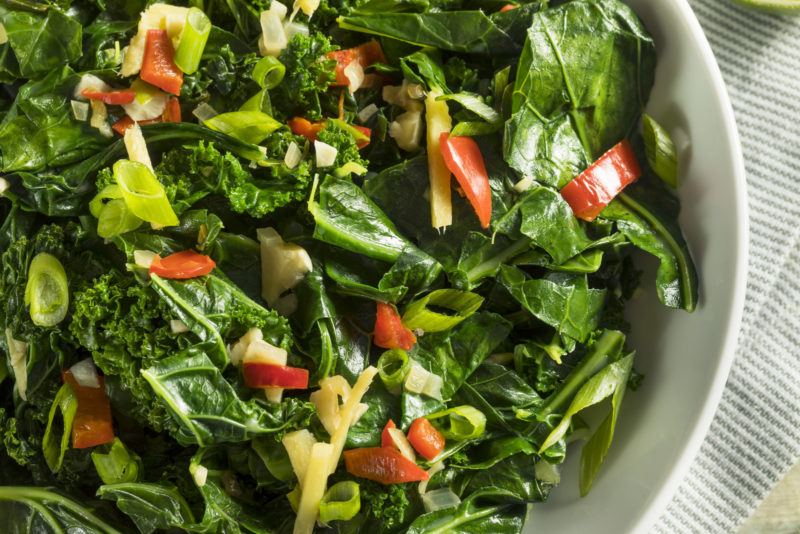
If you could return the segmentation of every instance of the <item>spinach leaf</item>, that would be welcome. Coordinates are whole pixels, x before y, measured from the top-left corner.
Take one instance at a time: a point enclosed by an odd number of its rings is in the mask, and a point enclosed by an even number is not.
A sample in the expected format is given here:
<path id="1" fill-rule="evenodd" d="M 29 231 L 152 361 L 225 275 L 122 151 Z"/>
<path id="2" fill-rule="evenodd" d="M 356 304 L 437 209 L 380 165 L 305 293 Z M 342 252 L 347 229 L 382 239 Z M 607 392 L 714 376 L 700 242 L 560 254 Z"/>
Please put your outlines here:
<path id="1" fill-rule="evenodd" d="M 451 532 L 457 532 L 473 534 L 488 532 L 499 534 L 521 533 L 526 515 L 526 510 L 525 506 L 501 504 L 487 505 L 481 502 L 483 492 L 474 492 L 456 507 L 444 509 L 419 516 L 412 523 L 407 531 L 408 534 L 443 534 Z"/>
<path id="2" fill-rule="evenodd" d="M 224 442 L 241 442 L 258 435 L 285 431 L 306 423 L 312 412 L 311 405 L 295 399 L 288 399 L 281 404 L 264 407 L 252 400 L 246 401 L 241 400 L 234 389 L 223 377 L 219 370 L 203 352 L 196 347 L 162 360 L 141 372 L 155 393 L 168 407 L 179 426 L 174 438 L 183 445 L 197 444 L 201 446 Z"/>
<path id="3" fill-rule="evenodd" d="M 44 14 L 21 11 L 6 11 L 0 8 L 0 20 L 5 27 L 9 44 L 16 57 L 21 75 L 27 78 L 36 78 L 43 74 L 62 68 L 63 66 L 80 58 L 82 54 L 82 28 L 80 23 L 57 8 L 52 7 Z"/>
<path id="4" fill-rule="evenodd" d="M 0 486 L 0 514 L 4 519 L 6 527 L 11 527 L 13 531 L 21 531 L 26 528 L 36 532 L 102 532 L 110 534 L 122 534 L 115 527 L 99 516 L 87 505 L 56 491 L 38 487 L 10 486 Z"/>
<path id="5" fill-rule="evenodd" d="M 559 187 L 564 185 L 607 149 L 627 135 L 636 121 L 654 80 L 655 56 L 653 42 L 632 10 L 619 0 L 577 0 L 538 13 L 533 19 L 518 66 L 512 102 L 512 117 L 506 125 L 504 142 L 506 159 L 517 171 L 548 185 Z"/>
<path id="6" fill-rule="evenodd" d="M 597 328 L 606 298 L 606 291 L 601 289 L 590 289 L 585 275 L 553 274 L 541 279 L 529 279 L 517 268 L 502 265 L 500 271 L 499 282 L 523 308 L 545 323 L 553 327 L 560 333 L 582 342 Z"/>
<path id="7" fill-rule="evenodd" d="M 343 16 L 337 20 L 341 29 L 387 37 L 411 44 L 456 52 L 475 54 L 510 55 L 519 52 L 519 46 L 511 37 L 482 12 L 477 11 L 450 11 L 419 13 L 389 13 Z"/>
<path id="8" fill-rule="evenodd" d="M 157 530 L 173 528 L 185 528 L 195 522 L 191 509 L 184 498 L 176 488 L 154 483 L 120 483 L 100 486 L 96 492 L 101 499 L 114 501 L 117 507 L 130 518 L 142 534 L 149 534 Z"/>

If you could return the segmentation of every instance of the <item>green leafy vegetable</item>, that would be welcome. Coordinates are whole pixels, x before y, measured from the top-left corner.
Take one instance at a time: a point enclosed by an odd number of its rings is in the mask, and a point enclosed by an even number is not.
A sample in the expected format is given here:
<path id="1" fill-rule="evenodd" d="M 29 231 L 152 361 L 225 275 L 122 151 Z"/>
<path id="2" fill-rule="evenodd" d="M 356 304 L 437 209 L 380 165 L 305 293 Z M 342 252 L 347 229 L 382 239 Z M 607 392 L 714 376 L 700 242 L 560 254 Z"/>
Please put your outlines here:
<path id="1" fill-rule="evenodd" d="M 649 115 L 644 113 L 642 117 L 643 138 L 647 160 L 650 167 L 664 182 L 674 188 L 678 186 L 678 173 L 677 150 L 667 131 Z"/>

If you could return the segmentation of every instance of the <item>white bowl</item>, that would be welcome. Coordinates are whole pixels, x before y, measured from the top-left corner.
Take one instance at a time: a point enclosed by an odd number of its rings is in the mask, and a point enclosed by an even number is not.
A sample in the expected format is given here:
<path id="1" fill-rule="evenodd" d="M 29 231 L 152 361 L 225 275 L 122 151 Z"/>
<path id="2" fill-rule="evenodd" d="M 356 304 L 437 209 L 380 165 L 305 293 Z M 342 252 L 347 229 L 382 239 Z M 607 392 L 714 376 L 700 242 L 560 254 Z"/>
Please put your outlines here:
<path id="1" fill-rule="evenodd" d="M 578 495 L 579 447 L 571 447 L 560 486 L 555 489 L 548 503 L 532 507 L 527 532 L 598 533 L 646 532 L 663 512 L 699 449 L 717 407 L 731 366 L 741 320 L 747 262 L 747 209 L 744 165 L 730 101 L 711 49 L 687 0 L 627 0 L 654 36 L 659 59 L 655 87 L 647 110 L 671 131 L 680 128 L 688 134 L 692 147 L 681 163 L 681 222 L 698 268 L 701 296 L 699 308 L 692 314 L 663 308 L 656 299 L 652 276 L 643 282 L 643 294 L 632 306 L 632 344 L 637 350 L 635 367 L 646 375 L 639 390 L 626 395 L 612 449 L 590 494 L 582 500 Z"/>

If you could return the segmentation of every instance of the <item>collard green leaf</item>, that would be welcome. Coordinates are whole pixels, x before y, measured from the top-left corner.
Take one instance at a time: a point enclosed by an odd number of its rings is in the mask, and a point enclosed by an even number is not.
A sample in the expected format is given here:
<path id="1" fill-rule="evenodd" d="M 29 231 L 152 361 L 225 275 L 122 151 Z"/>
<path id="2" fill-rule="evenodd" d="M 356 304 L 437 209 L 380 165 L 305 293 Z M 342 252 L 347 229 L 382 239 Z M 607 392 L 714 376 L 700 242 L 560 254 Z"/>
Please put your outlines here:
<path id="1" fill-rule="evenodd" d="M 597 328 L 606 298 L 606 290 L 589 288 L 585 276 L 564 274 L 559 276 L 552 275 L 548 278 L 536 279 L 527 279 L 522 271 L 513 267 L 503 266 L 500 269 L 499 283 L 521 304 L 523 308 L 545 323 L 553 327 L 559 332 L 579 341 L 585 341 L 592 332 Z"/>
<path id="2" fill-rule="evenodd" d="M 45 488 L 29 487 L 0 486 L 0 517 L 4 517 L 4 526 L 51 534 L 58 534 L 64 532 L 102 532 L 110 534 L 122 534 L 116 528 L 95 513 L 91 508 L 64 494 Z"/>
<path id="3" fill-rule="evenodd" d="M 35 78 L 42 74 L 58 69 L 80 58 L 82 53 L 82 29 L 80 23 L 53 6 L 44 14 L 21 11 L 0 12 L 2 22 L 5 28 L 10 46 L 16 57 L 21 75 L 30 78 Z"/>
<path id="4" fill-rule="evenodd" d="M 202 446 L 216 443 L 244 441 L 258 435 L 280 432 L 305 423 L 312 412 L 309 404 L 293 399 L 265 408 L 254 401 L 242 401 L 230 384 L 223 377 L 219 370 L 204 353 L 196 349 L 191 349 L 161 361 L 141 372 L 155 393 L 168 407 L 179 426 L 174 438 L 183 445 L 197 444 Z"/>
<path id="5" fill-rule="evenodd" d="M 462 471 L 456 478 L 454 486 L 458 493 L 469 495 L 474 492 L 488 492 L 487 488 L 491 488 L 497 494 L 484 497 L 494 501 L 507 502 L 535 502 L 544 501 L 547 497 L 548 491 L 537 479 L 535 475 L 535 468 L 536 456 L 525 451 L 514 454 L 499 461 L 487 469 L 470 469 Z M 505 442 L 512 446 L 517 442 Z"/>
<path id="6" fill-rule="evenodd" d="M 443 534 L 453 532 L 458 532 L 466 534 L 481 534 L 487 532 L 502 534 L 521 533 L 526 513 L 525 506 L 514 506 L 506 504 L 488 504 L 480 502 L 484 495 L 480 492 L 476 492 L 463 501 L 458 507 L 444 509 L 419 516 L 412 523 L 407 531 L 408 534 Z M 492 493 L 491 489 L 485 493 Z"/>
<path id="7" fill-rule="evenodd" d="M 142 534 L 149 534 L 157 530 L 173 528 L 186 528 L 194 523 L 194 517 L 190 508 L 185 499 L 176 488 L 154 483 L 117 483 L 98 487 L 97 495 L 102 499 L 114 501 L 117 507 L 131 519 Z"/>

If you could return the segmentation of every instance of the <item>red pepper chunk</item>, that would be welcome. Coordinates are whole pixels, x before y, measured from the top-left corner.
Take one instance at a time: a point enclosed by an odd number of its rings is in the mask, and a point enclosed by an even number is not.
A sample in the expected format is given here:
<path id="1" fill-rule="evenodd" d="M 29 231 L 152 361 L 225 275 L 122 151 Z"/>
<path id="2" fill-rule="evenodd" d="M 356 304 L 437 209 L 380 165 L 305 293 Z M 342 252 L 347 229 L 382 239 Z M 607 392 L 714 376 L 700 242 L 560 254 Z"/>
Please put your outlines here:
<path id="1" fill-rule="evenodd" d="M 432 425 L 428 419 L 423 417 L 414 420 L 409 428 L 407 435 L 407 439 L 412 446 L 418 453 L 429 461 L 434 459 L 444 450 L 445 444 L 445 439 L 441 432 Z"/>
<path id="2" fill-rule="evenodd" d="M 262 363 L 254 362 L 245 362 L 243 368 L 244 381 L 247 387 L 255 388 L 278 387 L 286 389 L 308 389 L 309 373 L 307 369 Z"/>
<path id="3" fill-rule="evenodd" d="M 112 129 L 121 136 L 124 136 L 126 130 L 134 124 L 144 125 L 162 122 L 181 122 L 182 117 L 179 99 L 176 97 L 171 97 L 168 102 L 161 116 L 154 119 L 135 121 L 127 115 L 123 116 L 112 125 Z"/>
<path id="4" fill-rule="evenodd" d="M 416 342 L 416 338 L 414 334 L 402 324 L 402 321 L 396 309 L 391 304 L 379 302 L 378 301 L 373 341 L 376 346 L 387 349 L 400 348 L 404 350 L 410 350 Z"/>
<path id="5" fill-rule="evenodd" d="M 95 91 L 88 89 L 81 91 L 81 95 L 91 100 L 99 100 L 109 105 L 119 105 L 132 103 L 135 98 L 136 94 L 134 90 L 114 90 L 105 92 L 103 91 Z"/>
<path id="6" fill-rule="evenodd" d="M 71 435 L 73 448 L 83 449 L 111 442 L 114 438 L 113 424 L 110 403 L 105 391 L 104 380 L 102 376 L 98 376 L 99 387 L 95 388 L 82 386 L 76 381 L 70 370 L 62 372 L 63 381 L 71 386 L 77 400 L 77 409 L 73 422 Z"/>
<path id="7" fill-rule="evenodd" d="M 314 123 L 302 117 L 294 117 L 287 122 L 293 134 L 302 136 L 312 142 L 316 140 L 319 133 L 321 131 L 325 128 L 325 122 L 320 122 Z"/>
<path id="8" fill-rule="evenodd" d="M 343 71 L 354 61 L 358 61 L 362 68 L 366 68 L 376 63 L 386 63 L 386 59 L 379 42 L 373 40 L 353 48 L 330 52 L 325 56 L 336 61 L 335 76 L 335 80 L 332 86 L 347 86 L 351 83 Z"/>
<path id="9" fill-rule="evenodd" d="M 165 30 L 152 29 L 147 32 L 142 66 L 139 77 L 144 81 L 174 95 L 179 95 L 183 81 L 183 73 L 174 62 L 174 51 L 172 43 Z"/>
<path id="10" fill-rule="evenodd" d="M 356 139 L 356 145 L 358 149 L 362 149 L 369 145 L 371 141 L 371 129 L 367 127 L 356 125 L 352 125 L 352 127 L 362 133 L 367 139 Z"/>
<path id="11" fill-rule="evenodd" d="M 387 447 L 394 448 L 394 442 L 389 432 L 390 429 L 396 428 L 396 426 L 392 419 L 389 419 L 384 428 L 381 434 L 381 447 Z"/>
<path id="12" fill-rule="evenodd" d="M 170 98 L 162 114 L 161 121 L 167 123 L 177 123 L 181 122 L 182 117 L 181 113 L 180 100 L 176 97 L 170 97 Z"/>
<path id="13" fill-rule="evenodd" d="M 479 146 L 472 138 L 464 136 L 451 136 L 445 132 L 440 135 L 440 150 L 448 169 L 453 173 L 477 215 L 482 228 L 489 228 L 492 212 L 492 198 L 488 175 Z"/>
<path id="14" fill-rule="evenodd" d="M 151 274 L 155 274 L 163 278 L 176 279 L 187 279 L 199 277 L 209 274 L 215 267 L 215 263 L 210 257 L 198 253 L 192 250 L 187 250 L 172 254 L 164 258 L 156 256 L 150 266 L 149 271 Z"/>
<path id="15" fill-rule="evenodd" d="M 511 11 L 518 8 L 520 6 L 513 4 L 506 4 L 498 11 L 502 13 L 506 12 Z"/>
<path id="16" fill-rule="evenodd" d="M 428 480 L 429 474 L 412 461 L 405 457 L 397 449 L 385 447 L 374 447 L 349 450 L 344 452 L 346 470 L 354 476 L 378 482 L 385 485 Z"/>
<path id="17" fill-rule="evenodd" d="M 628 185 L 638 179 L 641 174 L 641 170 L 630 142 L 625 139 L 610 149 L 578 176 L 561 189 L 561 195 L 571 207 L 576 217 L 588 221 L 593 221 L 612 200 Z"/>

